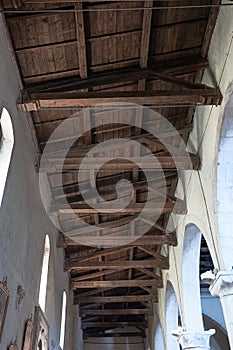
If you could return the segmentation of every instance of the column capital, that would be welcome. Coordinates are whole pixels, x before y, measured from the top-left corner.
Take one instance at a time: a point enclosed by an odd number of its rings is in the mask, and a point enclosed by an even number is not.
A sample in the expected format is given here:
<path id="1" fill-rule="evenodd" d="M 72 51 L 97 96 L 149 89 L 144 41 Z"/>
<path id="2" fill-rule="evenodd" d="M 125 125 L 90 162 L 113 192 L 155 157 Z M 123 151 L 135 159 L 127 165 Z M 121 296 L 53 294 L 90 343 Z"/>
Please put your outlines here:
<path id="1" fill-rule="evenodd" d="M 219 271 L 217 274 L 215 279 L 209 288 L 209 290 L 212 296 L 217 296 L 221 298 L 221 297 L 226 296 L 233 295 L 233 273 L 226 271 Z"/>
<path id="2" fill-rule="evenodd" d="M 210 329 L 210 330 L 198 333 L 194 333 L 186 331 L 181 328 L 174 332 L 173 331 L 173 335 L 177 337 L 178 341 L 182 348 L 182 350 L 195 349 L 210 349 L 210 344 L 209 346 L 210 338 L 211 336 L 215 334 L 215 330 L 214 329 Z"/>

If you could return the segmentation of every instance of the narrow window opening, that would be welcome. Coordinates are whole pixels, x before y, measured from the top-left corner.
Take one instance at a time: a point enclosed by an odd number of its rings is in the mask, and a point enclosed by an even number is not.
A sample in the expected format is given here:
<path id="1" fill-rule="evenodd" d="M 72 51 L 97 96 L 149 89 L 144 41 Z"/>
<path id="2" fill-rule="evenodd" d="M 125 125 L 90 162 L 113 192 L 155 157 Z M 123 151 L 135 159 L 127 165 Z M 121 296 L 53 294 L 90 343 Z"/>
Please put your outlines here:
<path id="1" fill-rule="evenodd" d="M 1 112 L 0 121 L 0 170 L 1 168 L 0 175 L 0 207 L 2 202 L 6 181 L 11 159 L 14 142 L 14 137 L 13 128 L 10 116 L 8 112 L 4 107 Z"/>
<path id="2" fill-rule="evenodd" d="M 47 287 L 48 273 L 49 264 L 50 248 L 50 242 L 49 237 L 47 234 L 45 238 L 44 251 L 42 267 L 41 278 L 40 283 L 39 300 L 39 304 L 43 312 L 45 312 L 46 298 Z"/>
<path id="3" fill-rule="evenodd" d="M 66 317 L 66 310 L 67 298 L 65 290 L 63 293 L 62 310 L 61 324 L 60 333 L 60 340 L 59 344 L 61 349 L 63 350 L 64 346 L 65 337 L 65 333 Z"/>

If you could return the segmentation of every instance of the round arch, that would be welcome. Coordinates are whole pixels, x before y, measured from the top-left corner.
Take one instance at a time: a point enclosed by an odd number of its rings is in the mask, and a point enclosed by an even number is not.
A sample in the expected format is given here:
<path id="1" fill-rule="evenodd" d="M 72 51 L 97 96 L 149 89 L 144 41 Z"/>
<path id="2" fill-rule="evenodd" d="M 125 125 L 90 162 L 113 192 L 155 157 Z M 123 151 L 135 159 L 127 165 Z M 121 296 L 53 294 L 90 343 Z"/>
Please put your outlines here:
<path id="1" fill-rule="evenodd" d="M 160 323 L 159 320 L 155 330 L 154 343 L 154 350 L 162 350 L 166 349 L 164 347 L 164 342 L 162 328 Z"/>
<path id="2" fill-rule="evenodd" d="M 196 225 L 192 224 L 188 224 L 185 228 L 185 232 L 184 236 L 182 258 L 182 289 L 183 311 L 183 320 L 184 326 L 188 331 L 197 332 L 203 332 L 204 328 L 203 327 L 202 314 L 200 292 L 200 279 L 199 272 L 200 256 L 201 238 L 202 234 L 200 230 Z M 190 313 L 190 305 L 194 304 L 195 306 Z"/>
<path id="3" fill-rule="evenodd" d="M 168 279 L 166 289 L 165 314 L 165 335 L 166 349 L 177 350 L 179 350 L 179 345 L 176 338 L 172 335 L 173 331 L 177 330 L 178 326 L 179 309 L 176 294 L 172 284 Z"/>

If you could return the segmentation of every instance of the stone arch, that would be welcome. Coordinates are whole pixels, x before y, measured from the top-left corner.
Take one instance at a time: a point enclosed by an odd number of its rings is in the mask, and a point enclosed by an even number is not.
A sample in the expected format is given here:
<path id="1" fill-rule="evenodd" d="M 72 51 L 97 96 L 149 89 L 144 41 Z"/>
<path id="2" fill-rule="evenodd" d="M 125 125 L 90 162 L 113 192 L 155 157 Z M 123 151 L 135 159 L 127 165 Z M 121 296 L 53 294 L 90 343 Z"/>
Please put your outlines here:
<path id="1" fill-rule="evenodd" d="M 166 349 L 164 347 L 164 342 L 162 328 L 160 322 L 158 321 L 155 331 L 154 344 L 154 350 L 162 350 Z"/>
<path id="2" fill-rule="evenodd" d="M 200 279 L 199 272 L 200 256 L 201 236 L 202 236 L 201 232 L 197 226 L 193 224 L 188 224 L 185 228 L 185 232 L 184 236 L 182 258 L 182 289 L 183 311 L 183 325 L 188 331 L 197 332 L 203 332 L 203 327 L 202 314 L 200 292 Z M 190 305 L 192 305 L 195 304 L 195 309 L 194 307 L 190 313 Z"/>
<path id="3" fill-rule="evenodd" d="M 173 331 L 177 330 L 178 326 L 179 309 L 176 294 L 173 286 L 171 282 L 167 281 L 166 293 L 165 310 L 165 337 L 166 349 L 173 350 L 179 350 L 179 345 L 176 338 L 173 335 Z"/>

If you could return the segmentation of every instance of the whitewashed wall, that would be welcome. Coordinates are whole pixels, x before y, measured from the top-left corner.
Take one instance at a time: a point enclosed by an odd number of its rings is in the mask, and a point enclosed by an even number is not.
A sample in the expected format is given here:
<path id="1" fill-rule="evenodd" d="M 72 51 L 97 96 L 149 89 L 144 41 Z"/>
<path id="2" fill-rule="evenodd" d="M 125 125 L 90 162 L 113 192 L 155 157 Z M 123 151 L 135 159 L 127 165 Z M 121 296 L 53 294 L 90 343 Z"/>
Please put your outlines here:
<path id="1" fill-rule="evenodd" d="M 229 227 L 233 228 L 233 224 L 225 221 L 226 225 L 224 227 L 224 218 L 222 217 L 220 230 L 219 227 L 220 217 L 221 213 L 218 212 L 217 197 L 217 174 L 219 142 L 223 117 L 226 104 L 233 90 L 233 7 L 222 7 L 220 12 L 212 39 L 209 54 L 209 59 L 210 65 L 218 83 L 224 98 L 221 106 L 217 107 L 198 107 L 194 119 L 194 128 L 190 136 L 189 145 L 189 149 L 193 152 L 198 151 L 201 156 L 202 164 L 202 170 L 198 172 L 187 171 L 182 174 L 182 181 L 179 182 L 177 190 L 177 196 L 182 198 L 185 193 L 188 209 L 188 213 L 185 217 L 177 215 L 173 217 L 174 224 L 177 228 L 178 246 L 169 248 L 170 264 L 170 270 L 163 272 L 164 288 L 159 291 L 159 303 L 156 307 L 163 331 L 164 337 L 166 333 L 165 320 L 166 280 L 170 280 L 175 290 L 180 309 L 181 319 L 185 328 L 184 309 L 182 294 L 184 286 L 182 284 L 182 263 L 183 245 L 185 229 L 186 225 L 192 223 L 196 225 L 204 236 L 207 242 L 215 267 L 220 270 L 229 268 L 224 262 L 223 258 L 225 253 L 220 242 L 224 234 L 232 237 L 232 228 L 229 232 Z M 203 82 L 212 84 L 212 79 L 207 69 L 204 76 Z M 224 193 L 221 199 L 229 200 L 229 205 L 231 205 L 231 198 L 230 193 Z M 149 332 L 150 338 L 151 349 L 153 349 L 153 332 Z M 229 250 L 233 251 L 232 243 L 232 239 L 228 242 Z M 186 312 L 192 313 L 192 305 Z M 189 292 L 192 293 L 192 286 L 189 286 Z M 151 325 L 152 329 L 155 329 L 155 325 Z M 166 246 L 163 251 L 166 253 Z"/>
<path id="2" fill-rule="evenodd" d="M 138 337 L 132 338 L 123 338 L 125 337 L 119 338 L 121 337 L 113 338 L 108 337 L 106 338 L 88 338 L 88 339 L 84 341 L 84 345 L 83 350 L 136 350 L 146 350 L 143 338 Z"/>
<path id="3" fill-rule="evenodd" d="M 68 276 L 63 271 L 63 251 L 56 248 L 57 233 L 47 217 L 41 202 L 38 184 L 38 176 L 34 166 L 37 160 L 27 120 L 25 114 L 16 112 L 16 102 L 19 95 L 20 85 L 8 46 L 2 19 L 0 17 L 0 104 L 8 109 L 12 119 L 15 137 L 15 143 L 5 191 L 0 211 L 0 281 L 7 277 L 10 299 L 2 340 L 0 344 L 0 349 L 6 349 L 9 344 L 17 339 L 18 348 L 21 349 L 25 322 L 34 311 L 34 307 L 38 302 L 38 297 L 43 254 L 43 248 L 45 233 L 49 235 L 51 243 L 51 252 L 49 270 L 48 290 L 46 308 L 46 316 L 50 325 L 50 349 L 59 349 L 59 338 L 62 303 L 62 294 L 64 289 L 68 290 Z M 73 333 L 73 317 L 71 305 L 72 300 L 71 295 L 68 301 L 69 314 L 67 327 L 66 350 L 73 349 L 72 341 Z M 25 296 L 20 305 L 16 307 L 16 295 L 19 284 L 25 291 Z"/>

